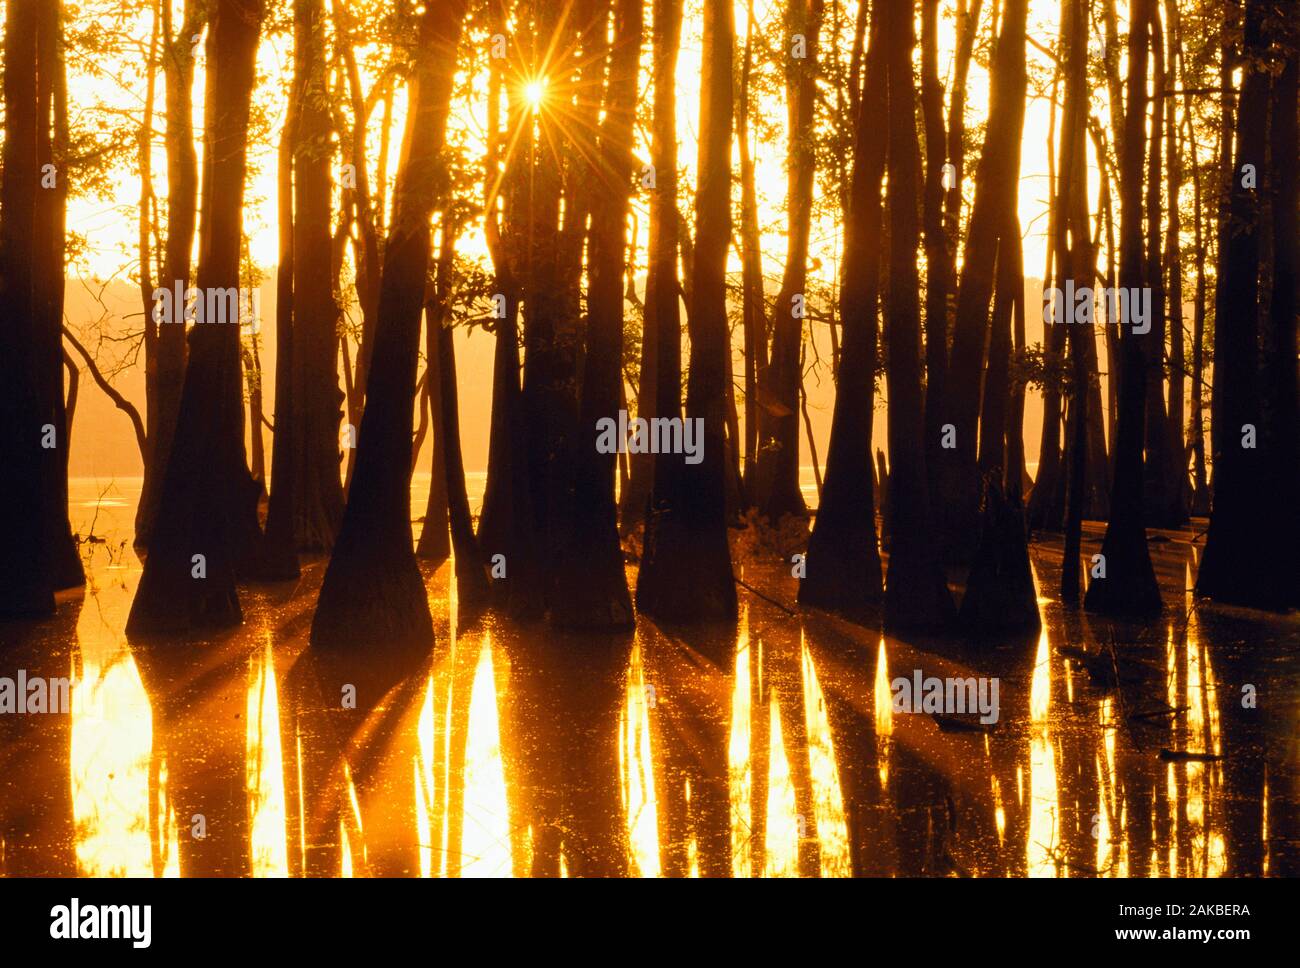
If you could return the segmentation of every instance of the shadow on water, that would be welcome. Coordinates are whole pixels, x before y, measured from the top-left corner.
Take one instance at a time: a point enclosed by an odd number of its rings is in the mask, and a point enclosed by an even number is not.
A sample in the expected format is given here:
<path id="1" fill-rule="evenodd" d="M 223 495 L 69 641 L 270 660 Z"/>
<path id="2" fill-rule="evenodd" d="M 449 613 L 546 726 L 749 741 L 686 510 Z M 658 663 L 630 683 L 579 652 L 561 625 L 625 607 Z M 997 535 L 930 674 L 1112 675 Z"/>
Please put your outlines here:
<path id="1" fill-rule="evenodd" d="M 72 677 L 70 714 L 0 715 L 0 868 L 6 875 L 509 876 L 1204 876 L 1297 874 L 1300 755 L 1300 619 L 1194 603 L 1189 595 L 1199 552 L 1190 531 L 1162 532 L 1151 545 L 1168 608 L 1156 622 L 1124 623 L 1065 609 L 1051 592 L 1060 582 L 1060 541 L 1033 544 L 1044 628 L 1030 638 L 968 647 L 949 639 L 900 638 L 817 611 L 794 611 L 794 580 L 778 565 L 746 563 L 739 620 L 719 628 L 662 628 L 644 619 L 627 635 L 566 634 L 460 606 L 450 561 L 425 574 L 436 639 L 427 662 L 398 664 L 374 641 L 346 655 L 316 655 L 306 643 L 323 564 L 309 561 L 299 582 L 245 589 L 245 625 L 229 633 L 177 641 L 128 641 L 122 632 L 139 565 L 92 558 L 86 599 L 65 599 L 53 619 L 0 626 L 0 676 Z M 896 682 L 932 679 L 997 685 L 996 717 L 898 704 Z M 1089 528 L 1085 555 L 1100 536 Z"/>

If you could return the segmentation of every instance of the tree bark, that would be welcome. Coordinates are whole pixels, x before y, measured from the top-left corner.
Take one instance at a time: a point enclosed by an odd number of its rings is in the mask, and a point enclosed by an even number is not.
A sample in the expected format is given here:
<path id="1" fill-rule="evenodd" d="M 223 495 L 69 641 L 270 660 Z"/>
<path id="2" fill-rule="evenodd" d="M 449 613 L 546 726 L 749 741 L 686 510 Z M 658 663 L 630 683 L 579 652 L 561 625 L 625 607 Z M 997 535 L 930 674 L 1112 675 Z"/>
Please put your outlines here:
<path id="1" fill-rule="evenodd" d="M 799 584 L 799 602 L 858 618 L 866 607 L 882 598 L 882 569 L 877 542 L 873 488 L 872 437 L 875 372 L 877 360 L 879 292 L 882 232 L 881 183 L 886 161 L 886 143 L 875 131 L 875 124 L 887 111 L 886 55 L 883 51 L 883 18 L 877 6 L 865 62 L 866 79 L 855 124 L 850 208 L 845 221 L 844 255 L 839 310 L 843 336 L 825 480 L 805 559 L 805 576 Z"/>
<path id="2" fill-rule="evenodd" d="M 693 282 L 688 320 L 691 354 L 685 418 L 702 421 L 703 455 L 699 464 L 685 464 L 683 455 L 657 455 L 656 479 L 637 590 L 637 608 L 659 620 L 677 623 L 735 619 L 737 605 L 725 516 L 725 381 L 729 379 L 725 271 L 730 235 L 730 149 L 732 129 L 732 69 L 734 42 L 732 6 L 727 0 L 705 0 L 703 24 L 703 54 Z M 663 355 L 667 343 L 679 344 L 664 328 L 660 332 L 660 410 L 665 411 L 675 392 L 664 385 L 681 375 Z M 667 482 L 669 498 L 661 499 L 661 471 L 677 480 Z"/>
<path id="3" fill-rule="evenodd" d="M 195 626 L 230 626 L 243 620 L 234 582 L 253 568 L 261 540 L 256 507 L 259 489 L 249 474 L 245 458 L 239 327 L 235 322 L 195 324 L 189 337 L 189 357 L 174 440 L 167 467 L 154 534 L 127 625 L 128 634 L 176 632 Z M 197 289 L 204 294 L 238 289 L 248 126 L 257 47 L 264 8 L 260 0 L 223 0 L 213 7 L 206 49 L 208 142 L 206 147 Z"/>
<path id="4" fill-rule="evenodd" d="M 1269 314 L 1265 322 L 1261 376 L 1262 381 L 1263 435 L 1266 453 L 1266 473 L 1261 504 L 1266 523 L 1264 545 L 1267 552 L 1256 567 L 1261 584 L 1256 601 L 1274 608 L 1300 605 L 1300 507 L 1296 500 L 1296 485 L 1300 478 L 1300 396 L 1297 389 L 1297 287 L 1300 283 L 1300 177 L 1295 160 L 1300 157 L 1300 138 L 1297 131 L 1297 98 L 1300 85 L 1300 53 L 1291 45 L 1272 89 L 1270 136 L 1272 157 L 1273 217 L 1273 275 Z"/>
<path id="5" fill-rule="evenodd" d="M 467 3 L 463 0 L 427 6 L 421 16 L 410 104 L 383 265 L 371 384 L 359 436 L 356 470 L 338 538 L 324 579 L 311 631 L 311 646 L 328 652 L 353 653 L 382 645 L 418 666 L 433 645 L 433 631 L 426 593 L 414 553 L 409 508 L 409 474 L 420 325 L 430 251 L 430 216 L 446 177 L 440 157 L 444 145 L 459 44 Z"/>
<path id="6" fill-rule="evenodd" d="M 344 499 L 340 474 L 339 430 L 343 397 L 338 384 L 338 308 L 329 282 L 331 258 L 332 131 L 328 107 L 326 21 L 323 0 L 295 0 L 294 22 L 295 86 L 299 98 L 294 163 L 294 417 L 295 535 L 300 550 L 322 552 L 332 549 L 342 519 Z"/>
<path id="7" fill-rule="evenodd" d="M 293 326 L 294 298 L 293 282 L 294 272 L 293 151 L 296 138 L 297 96 L 291 96 L 290 106 L 279 144 L 277 171 L 277 212 L 279 251 L 276 284 L 276 381 L 274 405 L 275 427 L 273 439 L 271 478 L 261 573 L 268 580 L 289 580 L 300 575 L 294 524 L 295 489 L 292 468 L 295 427 L 295 394 L 293 386 L 294 338 Z"/>
<path id="8" fill-rule="evenodd" d="M 634 620 L 619 537 L 615 493 L 616 453 L 600 453 L 595 446 L 600 421 L 607 419 L 618 425 L 621 402 L 623 330 L 623 281 L 633 160 L 632 149 L 643 16 L 642 0 L 617 0 L 614 10 L 614 31 L 604 116 L 599 129 L 599 175 L 593 196 L 588 257 L 587 325 L 578 432 L 574 437 L 572 516 L 560 554 L 552 622 L 560 628 L 613 629 L 632 628 Z"/>
<path id="9" fill-rule="evenodd" d="M 787 251 L 781 286 L 771 313 L 771 357 L 759 380 L 759 446 L 755 480 L 755 502 L 761 515 L 773 524 L 788 515 L 807 516 L 807 509 L 799 485 L 799 420 L 800 350 L 806 301 L 807 263 L 816 159 L 814 139 L 818 45 L 824 10 L 822 0 L 789 0 L 787 18 L 791 38 L 805 38 L 805 57 L 796 57 L 793 50 L 785 52 L 788 137 L 787 158 Z"/>
<path id="10" fill-rule="evenodd" d="M 40 189 L 33 192 L 35 226 L 31 242 L 35 250 L 32 283 L 41 427 L 54 427 L 56 447 L 40 449 L 45 486 L 39 512 L 43 525 L 42 554 L 37 563 L 54 589 L 61 590 L 85 584 L 85 574 L 68 518 L 68 482 L 69 430 L 64 394 L 62 333 L 65 285 L 65 250 L 68 149 L 66 82 L 62 51 L 63 40 L 62 5 L 55 0 L 42 4 L 37 45 L 38 96 L 37 161 L 41 175 L 53 168 L 54 182 L 49 188 L 43 178 Z"/>
<path id="11" fill-rule="evenodd" d="M 1115 468 L 1110 504 L 1111 512 L 1101 552 L 1105 578 L 1096 573 L 1085 595 L 1085 606 L 1090 612 L 1148 614 L 1160 611 L 1160 594 L 1147 546 L 1142 495 L 1143 469 L 1142 465 L 1149 333 L 1137 336 L 1129 325 L 1118 337 L 1123 358 L 1121 366 Z M 1121 156 L 1120 187 L 1121 214 L 1119 282 L 1121 287 L 1137 292 L 1143 287 L 1142 198 L 1150 14 L 1154 0 L 1136 0 L 1131 10 L 1128 58 L 1127 98 Z"/>
<path id="12" fill-rule="evenodd" d="M 940 492 L 936 501 L 943 544 L 953 559 L 968 560 L 974 548 L 980 491 L 977 467 L 977 443 L 982 375 L 986 360 L 990 328 L 990 305 L 994 284 L 994 268 L 998 238 L 1017 185 L 1026 88 L 1024 45 L 1026 6 L 1025 0 L 1007 0 L 991 68 L 989 122 L 976 176 L 975 198 L 969 225 L 958 292 L 952 347 L 946 377 L 943 424 L 953 426 L 956 447 L 939 449 L 941 460 L 936 476 Z"/>
<path id="13" fill-rule="evenodd" d="M 197 0 L 185 0 L 180 29 L 173 36 L 171 5 L 160 3 L 165 43 L 162 62 L 167 120 L 165 138 L 168 177 L 167 234 L 160 285 L 174 289 L 178 281 L 183 293 L 190 284 L 192 246 L 197 218 L 198 164 L 194 143 L 192 117 L 192 91 L 194 75 L 194 37 L 202 31 L 207 8 Z M 152 349 L 153 360 L 146 360 L 148 409 L 148 439 L 141 499 L 136 514 L 135 545 L 147 548 L 158 512 L 158 502 L 174 435 L 185 376 L 187 351 L 186 328 L 178 317 L 158 327 L 158 338 Z"/>
<path id="14" fill-rule="evenodd" d="M 42 437 L 45 433 L 40 402 L 37 321 L 33 296 L 34 254 L 30 245 L 35 225 L 35 196 L 39 188 L 37 55 L 31 39 L 36 36 L 42 11 L 36 0 L 8 0 L 5 20 L 3 180 L 0 184 L 0 329 L 4 334 L 6 351 L 0 355 L 0 418 L 18 434 L 6 464 L 6 473 L 0 477 L 0 514 L 4 515 L 4 541 L 0 543 L 0 617 L 51 614 L 54 610 L 53 584 L 45 570 L 32 565 L 43 556 L 43 517 L 31 512 L 45 501 Z"/>
<path id="15" fill-rule="evenodd" d="M 889 404 L 888 439 L 890 456 L 890 556 L 885 595 L 885 627 L 895 630 L 932 628 L 949 623 L 954 612 L 930 518 L 923 422 L 919 289 L 917 265 L 918 228 L 915 201 L 921 184 L 911 63 L 915 40 L 911 9 L 889 4 L 883 12 L 888 85 L 888 186 L 886 204 L 889 214 L 890 249 L 885 334 Z"/>

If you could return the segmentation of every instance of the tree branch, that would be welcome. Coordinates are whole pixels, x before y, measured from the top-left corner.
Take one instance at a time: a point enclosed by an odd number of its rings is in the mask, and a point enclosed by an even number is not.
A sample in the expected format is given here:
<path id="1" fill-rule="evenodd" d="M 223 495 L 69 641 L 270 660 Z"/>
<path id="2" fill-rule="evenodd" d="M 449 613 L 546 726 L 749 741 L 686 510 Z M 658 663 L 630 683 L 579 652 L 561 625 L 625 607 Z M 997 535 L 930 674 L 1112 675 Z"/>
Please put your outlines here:
<path id="1" fill-rule="evenodd" d="M 113 403 L 131 419 L 142 460 L 147 460 L 147 436 L 139 410 L 105 379 L 99 367 L 83 345 L 78 340 L 65 324 L 62 328 L 63 335 L 77 351 L 84 361 L 93 379 L 103 392 L 111 399 Z"/>

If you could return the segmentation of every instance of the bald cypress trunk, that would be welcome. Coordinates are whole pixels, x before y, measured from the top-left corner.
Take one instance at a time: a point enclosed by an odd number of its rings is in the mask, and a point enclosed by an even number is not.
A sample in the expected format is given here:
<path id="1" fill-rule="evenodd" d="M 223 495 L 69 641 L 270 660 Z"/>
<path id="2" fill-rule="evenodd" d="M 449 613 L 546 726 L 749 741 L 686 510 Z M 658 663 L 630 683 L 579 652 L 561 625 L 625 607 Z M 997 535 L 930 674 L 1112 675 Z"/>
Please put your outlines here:
<path id="1" fill-rule="evenodd" d="M 1188 452 L 1184 443 L 1185 403 L 1185 351 L 1183 301 L 1183 262 L 1181 248 L 1182 214 L 1179 198 L 1184 178 L 1182 149 L 1180 143 L 1177 106 L 1178 98 L 1171 95 L 1164 98 L 1169 213 L 1165 249 L 1168 277 L 1167 295 L 1169 338 L 1169 380 L 1167 448 L 1169 487 L 1167 508 L 1169 524 L 1180 525 L 1188 521 L 1191 495 L 1188 473 Z M 1186 85 L 1185 75 L 1179 67 L 1181 30 L 1177 3 L 1173 0 L 1165 0 L 1169 88 Z M 1200 380 L 1199 369 L 1193 379 Z"/>
<path id="2" fill-rule="evenodd" d="M 1097 575 L 1087 589 L 1085 608 L 1098 612 L 1147 614 L 1160 611 L 1161 599 L 1147 545 L 1142 495 L 1143 477 L 1143 447 L 1148 353 L 1151 333 L 1136 335 L 1133 326 L 1121 327 L 1119 342 L 1122 359 L 1119 393 L 1115 467 L 1111 498 L 1111 514 L 1101 552 L 1105 578 Z M 1142 217 L 1143 163 L 1146 149 L 1145 120 L 1150 14 L 1154 0 L 1136 0 L 1131 12 L 1125 126 L 1121 143 L 1120 186 L 1121 212 L 1119 286 L 1136 292 L 1143 287 Z"/>
<path id="3" fill-rule="evenodd" d="M 949 300 L 954 288 L 955 262 L 943 216 L 944 191 L 960 195 L 959 181 L 954 177 L 945 186 L 946 142 L 942 92 L 937 65 L 938 0 L 922 0 L 921 96 L 926 152 L 925 181 L 923 197 L 923 222 L 926 265 L 925 338 L 926 381 L 925 428 L 929 471 L 933 472 L 938 456 L 948 361 Z"/>
<path id="4" fill-rule="evenodd" d="M 1007 439 L 1011 405 L 1010 366 L 1012 343 L 1012 315 L 1015 302 L 1024 297 L 1023 261 L 1018 208 L 1018 179 L 1013 177 L 1001 202 L 1003 208 L 995 213 L 997 235 L 995 289 L 989 327 L 988 361 L 979 416 L 978 470 L 980 511 L 978 521 L 978 539 L 959 614 L 963 628 L 976 635 L 1038 629 L 1040 622 L 1028 552 L 1023 507 L 1018 499 L 1019 489 L 1006 486 L 1009 474 L 1019 474 L 1019 466 L 1009 466 Z M 1025 8 L 1008 6 L 996 51 L 995 70 L 1002 72 L 994 81 L 1007 97 L 1022 105 L 1025 87 L 1024 32 Z M 1004 134 L 1011 149 L 1000 159 L 1014 174 L 1019 171 L 1023 107 L 1009 121 L 1009 128 Z"/>
<path id="5" fill-rule="evenodd" d="M 337 368 L 339 311 L 330 283 L 332 165 L 331 124 L 329 116 L 325 10 L 323 0 L 296 0 L 294 19 L 296 89 L 299 99 L 295 148 L 294 301 L 295 356 L 293 370 L 295 432 L 293 470 L 295 478 L 295 534 L 300 550 L 327 551 L 332 548 L 343 515 L 343 493 L 340 472 L 339 430 L 342 400 Z"/>
<path id="6" fill-rule="evenodd" d="M 651 200 L 651 229 L 646 294 L 646 336 L 642 347 L 653 347 L 654 409 L 649 415 L 670 418 L 681 417 L 681 330 L 678 261 L 677 156 L 675 73 L 681 36 L 682 9 L 680 0 L 655 0 L 653 7 L 653 68 L 654 80 L 651 161 L 657 182 Z M 653 484 L 647 504 L 642 561 L 636 588 L 636 606 L 643 611 L 670 588 L 670 571 L 666 561 L 657 571 L 650 551 L 659 545 L 661 529 L 667 538 L 678 526 L 680 496 L 679 462 L 674 455 L 660 453 L 652 456 Z"/>
<path id="7" fill-rule="evenodd" d="M 787 515 L 806 515 L 807 510 L 799 485 L 799 390 L 801 378 L 800 356 L 806 300 L 807 265 L 813 189 L 816 161 L 813 128 L 815 118 L 818 41 L 823 13 L 823 0 L 790 0 L 786 14 L 792 49 L 785 51 L 788 137 L 787 160 L 787 249 L 781 287 L 771 310 L 771 357 L 759 380 L 759 443 L 755 476 L 755 501 L 760 513 L 772 523 Z"/>
<path id="8" fill-rule="evenodd" d="M 1227 218 L 1230 224 L 1219 255 L 1220 295 L 1215 330 L 1215 416 L 1220 425 L 1214 436 L 1214 482 L 1209 533 L 1197 585 L 1198 593 L 1218 600 L 1253 605 L 1272 597 L 1273 581 L 1256 566 L 1266 557 L 1260 554 L 1259 540 L 1266 523 L 1261 515 L 1260 482 L 1266 480 L 1265 453 L 1250 437 L 1252 428 L 1258 436 L 1260 421 L 1259 368 L 1259 279 L 1261 231 L 1259 187 L 1250 183 L 1248 164 L 1258 176 L 1265 171 L 1269 91 L 1268 70 L 1259 62 L 1267 47 L 1264 22 L 1266 3 L 1250 0 L 1246 3 L 1243 38 L 1243 77 L 1236 119 L 1236 154 L 1230 176 Z"/>
<path id="9" fill-rule="evenodd" d="M 433 632 L 426 593 L 414 553 L 409 508 L 409 479 L 417 360 L 430 246 L 430 217 L 445 176 L 441 162 L 465 4 L 464 0 L 427 6 L 420 20 L 412 95 L 383 266 L 370 386 L 358 440 L 357 464 L 339 535 L 323 583 L 311 631 L 311 647 L 329 652 L 352 653 L 382 644 L 417 664 L 432 646 Z"/>
<path id="10" fill-rule="evenodd" d="M 1015 195 L 1024 111 L 1025 76 L 1024 57 L 1025 3 L 1021 0 L 1007 0 L 991 67 L 989 121 L 976 175 L 975 199 L 969 225 L 958 292 L 952 345 L 946 376 L 943 424 L 952 426 L 956 446 L 939 448 L 940 463 L 933 477 L 940 489 L 935 504 L 946 554 L 958 560 L 968 560 L 974 548 L 980 489 L 976 458 L 982 376 L 987 357 L 990 327 L 990 303 L 994 287 L 994 269 L 999 235 Z"/>
<path id="11" fill-rule="evenodd" d="M 37 46 L 38 86 L 37 164 L 42 177 L 40 190 L 32 193 L 35 206 L 33 277 L 33 303 L 41 426 L 53 428 L 56 446 L 42 449 L 43 499 L 39 509 L 43 528 L 42 555 L 37 563 L 54 589 L 65 589 L 84 584 L 85 576 L 68 518 L 68 483 L 69 429 L 64 400 L 62 334 L 65 282 L 64 272 L 68 155 L 66 83 L 62 52 L 62 5 L 56 0 L 42 4 Z M 53 171 L 52 183 L 44 177 Z"/>
<path id="12" fill-rule="evenodd" d="M 685 417 L 703 421 L 703 452 L 700 464 L 686 464 L 681 454 L 659 455 L 637 591 L 637 608 L 663 622 L 721 621 L 736 616 L 737 605 L 725 516 L 725 380 L 729 379 L 726 313 L 725 268 L 730 235 L 730 150 L 732 119 L 732 71 L 734 32 L 731 4 L 725 0 L 707 0 L 704 7 L 700 129 L 691 310 L 689 314 L 691 357 Z M 659 408 L 667 414 L 680 384 L 680 363 L 671 359 L 668 344 L 679 348 L 679 335 L 660 327 Z M 662 22 L 681 18 L 677 4 L 666 1 L 656 8 L 656 35 Z M 670 323 L 676 315 L 675 294 L 672 307 L 660 318 Z"/>
<path id="13" fill-rule="evenodd" d="M 1287 52 L 1281 73 L 1275 78 L 1271 106 L 1272 179 L 1275 195 L 1273 210 L 1273 286 L 1263 342 L 1263 433 L 1268 455 L 1264 505 L 1269 521 L 1268 559 L 1262 568 L 1266 584 L 1258 600 L 1273 607 L 1300 605 L 1300 505 L 1296 500 L 1296 484 L 1300 479 L 1300 394 L 1297 387 L 1297 287 L 1300 283 L 1300 174 L 1294 160 L 1300 156 L 1300 134 L 1297 130 L 1297 100 L 1300 87 L 1300 53 L 1293 47 Z"/>
<path id="14" fill-rule="evenodd" d="M 156 525 L 126 629 L 133 634 L 180 631 L 193 626 L 229 626 L 243 620 L 234 582 L 254 567 L 261 537 L 255 512 L 260 489 L 249 474 L 245 456 L 239 328 L 236 322 L 207 322 L 193 326 L 175 438 L 169 458 Z M 201 293 L 238 289 L 248 126 L 257 47 L 264 8 L 260 0 L 223 0 L 212 9 L 206 56 L 208 66 L 206 102 L 208 137 L 206 149 L 197 287 Z"/>
<path id="15" fill-rule="evenodd" d="M 480 603 L 488 598 L 489 588 L 483 560 L 473 526 L 466 488 L 460 437 L 459 400 L 450 302 L 454 273 L 456 226 L 444 215 L 436 277 L 435 298 L 426 304 L 426 353 L 429 367 L 427 379 L 434 436 L 433 474 L 425 522 L 417 549 L 417 556 L 445 560 L 448 524 L 455 558 L 458 599 L 465 603 Z"/>
<path id="16" fill-rule="evenodd" d="M 883 15 L 888 84 L 888 152 L 889 272 L 885 320 L 889 414 L 888 432 L 890 457 L 889 506 L 890 556 L 885 595 L 885 625 L 895 630 L 941 626 L 952 618 L 953 606 L 941 566 L 939 546 L 930 519 L 923 423 L 919 288 L 917 265 L 918 228 L 915 202 L 921 183 L 911 62 L 915 38 L 910 10 L 898 5 L 886 5 Z"/>
<path id="17" fill-rule="evenodd" d="M 1162 195 L 1162 162 L 1164 142 L 1165 97 L 1154 103 L 1147 168 L 1146 245 L 1145 280 L 1151 291 L 1151 328 L 1147 363 L 1144 492 L 1147 520 L 1157 527 L 1175 526 L 1181 521 L 1176 509 L 1182 490 L 1171 487 L 1170 474 L 1172 461 L 1164 387 L 1165 383 L 1166 293 L 1163 271 Z M 1167 88 L 1163 31 L 1157 4 L 1152 3 L 1149 15 L 1150 45 L 1153 64 L 1152 73 L 1155 92 Z"/>
<path id="18" fill-rule="evenodd" d="M 501 554 L 507 570 L 493 579 L 492 590 L 516 615 L 534 615 L 542 608 L 537 545 L 528 475 L 528 450 L 521 384 L 520 317 L 528 266 L 527 234 L 529 214 L 526 191 L 531 179 L 532 126 L 520 136 L 514 150 L 506 154 L 500 121 L 501 91 L 509 94 L 506 131 L 517 132 L 526 124 L 527 109 L 516 84 L 508 84 L 504 59 L 490 59 L 487 150 L 485 180 L 485 235 L 493 266 L 495 344 L 492 375 L 493 387 L 487 475 L 476 540 L 486 562 Z M 505 33 L 505 8 L 492 4 L 489 24 L 493 33 Z"/>
<path id="19" fill-rule="evenodd" d="M 843 338 L 825 480 L 807 551 L 806 574 L 799 586 L 799 602 L 854 616 L 882 596 L 882 571 L 877 541 L 873 492 L 872 435 L 874 390 L 878 336 L 878 315 L 882 228 L 881 185 L 886 159 L 885 141 L 876 134 L 875 123 L 886 111 L 886 57 L 883 51 L 882 17 L 879 13 L 872 19 L 870 44 L 866 56 L 866 82 L 856 117 L 850 207 L 845 223 L 844 259 L 839 309 Z"/>
<path id="20" fill-rule="evenodd" d="M 758 375 L 767 365 L 767 328 L 760 231 L 759 227 L 755 163 L 750 145 L 750 108 L 752 101 L 753 54 L 755 25 L 751 10 L 748 17 L 737 127 L 741 188 L 741 244 L 743 296 L 742 317 L 744 348 L 744 385 L 745 445 L 743 475 L 744 497 L 751 504 L 756 483 L 759 438 L 758 395 Z"/>
<path id="21" fill-rule="evenodd" d="M 560 553 L 556 601 L 551 612 L 554 625 L 573 628 L 631 628 L 634 621 L 618 530 L 614 480 L 618 453 L 601 453 L 596 446 L 602 420 L 618 425 L 622 394 L 623 279 L 633 160 L 632 147 L 643 14 L 642 0 L 617 0 L 614 9 L 614 43 L 609 60 L 609 80 L 604 117 L 599 129 L 600 178 L 593 199 L 588 257 L 587 327 L 578 433 L 574 436 L 572 517 Z"/>
<path id="22" fill-rule="evenodd" d="M 295 395 L 292 378 L 294 355 L 293 313 L 294 309 L 293 151 L 297 113 L 292 101 L 279 144 L 277 171 L 277 218 L 279 234 L 279 257 L 276 282 L 276 375 L 272 472 L 261 573 L 267 579 L 292 579 L 299 575 L 296 537 L 294 532 L 295 490 L 292 470 L 295 430 Z"/>
<path id="23" fill-rule="evenodd" d="M 8 0 L 5 20 L 3 180 L 0 184 L 0 327 L 7 350 L 0 357 L 0 419 L 16 433 L 0 483 L 0 512 L 4 517 L 4 541 L 0 543 L 0 617 L 47 614 L 54 611 L 53 584 L 48 575 L 32 563 L 40 560 L 44 538 L 41 516 L 31 511 L 42 506 L 44 485 L 42 437 L 46 434 L 41 420 L 38 341 L 33 293 L 33 252 L 30 245 L 35 225 L 35 196 L 39 188 L 37 66 L 36 47 L 31 41 L 37 32 L 42 6 L 34 0 Z"/>
<path id="24" fill-rule="evenodd" d="M 178 280 L 183 292 L 190 284 L 191 258 L 197 214 L 198 164 L 193 138 L 192 93 L 194 74 L 193 37 L 201 31 L 207 13 L 199 0 L 186 0 L 179 29 L 173 33 L 170 4 L 160 4 L 165 38 L 162 63 L 165 89 L 166 123 L 165 144 L 168 178 L 167 207 L 167 233 L 160 285 L 174 290 Z M 185 374 L 187 349 L 185 326 L 169 323 L 158 326 L 157 340 L 145 350 L 154 357 L 146 362 L 148 425 L 148 443 L 141 497 L 136 516 L 135 545 L 147 548 L 151 537 L 175 429 Z"/>

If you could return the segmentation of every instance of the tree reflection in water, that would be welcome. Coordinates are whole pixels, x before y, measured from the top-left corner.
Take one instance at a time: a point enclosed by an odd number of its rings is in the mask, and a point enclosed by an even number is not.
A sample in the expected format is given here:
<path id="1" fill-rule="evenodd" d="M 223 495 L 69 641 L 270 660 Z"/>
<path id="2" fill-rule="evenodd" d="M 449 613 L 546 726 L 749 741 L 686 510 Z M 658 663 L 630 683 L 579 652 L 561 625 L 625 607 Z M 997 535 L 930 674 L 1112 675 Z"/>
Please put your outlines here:
<path id="1" fill-rule="evenodd" d="M 970 645 L 934 637 L 901 639 L 815 611 L 793 612 L 793 582 L 782 569 L 749 563 L 739 622 L 719 627 L 662 628 L 643 618 L 631 635 L 564 634 L 458 606 L 450 562 L 426 574 L 436 633 L 427 656 L 387 655 L 383 642 L 363 642 L 352 653 L 321 655 L 305 647 L 321 566 L 309 563 L 300 583 L 250 589 L 246 623 L 234 633 L 201 638 L 128 641 L 122 629 L 139 568 L 93 562 L 86 597 L 64 601 L 54 619 L 5 626 L 5 655 L 30 674 L 75 674 L 74 707 L 69 717 L 0 716 L 0 828 L 4 873 L 110 875 L 639 876 L 1204 876 L 1296 873 L 1297 657 L 1283 647 L 1296 639 L 1296 619 L 1195 604 L 1188 593 L 1199 550 L 1182 531 L 1155 546 L 1166 599 L 1181 602 L 1156 623 L 1136 624 L 1085 617 L 1042 597 L 1043 631 L 1029 639 Z M 998 676 L 1000 716 L 991 732 L 892 709 L 889 682 L 919 669 L 928 677 Z M 1033 546 L 1040 588 L 1055 588 L 1060 544 Z M 1209 755 L 1168 761 L 1161 750 Z"/>

